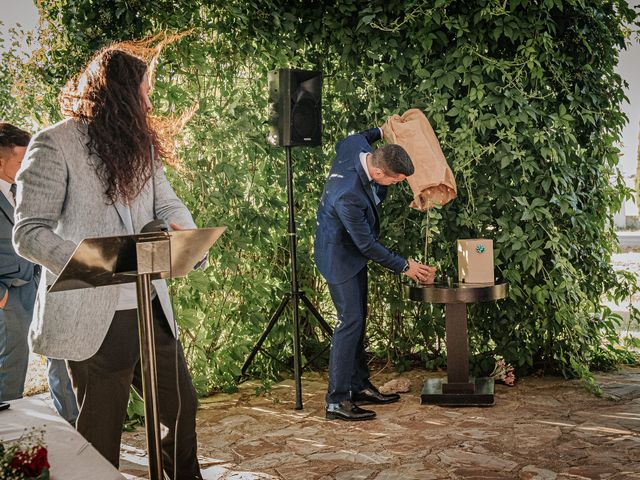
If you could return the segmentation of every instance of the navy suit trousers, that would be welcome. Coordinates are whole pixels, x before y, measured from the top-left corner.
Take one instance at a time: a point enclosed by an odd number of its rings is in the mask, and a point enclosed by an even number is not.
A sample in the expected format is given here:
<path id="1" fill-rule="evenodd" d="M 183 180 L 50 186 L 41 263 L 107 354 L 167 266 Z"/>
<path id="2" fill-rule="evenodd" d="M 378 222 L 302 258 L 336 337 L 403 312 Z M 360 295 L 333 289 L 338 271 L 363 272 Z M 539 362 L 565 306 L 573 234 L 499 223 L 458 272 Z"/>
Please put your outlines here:
<path id="1" fill-rule="evenodd" d="M 337 324 L 333 334 L 330 356 L 328 391 L 326 397 L 327 404 L 340 402 L 351 398 L 351 392 L 358 392 L 370 386 L 369 375 L 364 346 L 364 339 L 366 326 L 368 283 L 367 267 L 365 266 L 359 273 L 347 281 L 337 284 L 328 283 L 330 293 L 337 312 Z"/>

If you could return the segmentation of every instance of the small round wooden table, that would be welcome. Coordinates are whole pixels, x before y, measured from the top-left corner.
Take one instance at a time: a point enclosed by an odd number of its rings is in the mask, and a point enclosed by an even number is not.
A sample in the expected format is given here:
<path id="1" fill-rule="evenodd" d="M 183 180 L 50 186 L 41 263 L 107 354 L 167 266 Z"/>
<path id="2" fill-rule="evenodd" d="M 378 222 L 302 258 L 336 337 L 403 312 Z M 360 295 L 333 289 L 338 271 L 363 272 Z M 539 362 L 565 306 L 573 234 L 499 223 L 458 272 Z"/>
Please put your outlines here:
<path id="1" fill-rule="evenodd" d="M 421 403 L 448 406 L 490 406 L 494 404 L 494 383 L 492 378 L 474 378 L 469 376 L 469 361 L 467 325 L 467 304 L 499 300 L 508 296 L 508 287 L 507 283 L 491 284 L 464 284 L 453 283 L 421 286 L 404 285 L 405 296 L 412 300 L 444 305 L 447 358 L 447 379 L 429 379 L 425 382 L 421 396 Z"/>

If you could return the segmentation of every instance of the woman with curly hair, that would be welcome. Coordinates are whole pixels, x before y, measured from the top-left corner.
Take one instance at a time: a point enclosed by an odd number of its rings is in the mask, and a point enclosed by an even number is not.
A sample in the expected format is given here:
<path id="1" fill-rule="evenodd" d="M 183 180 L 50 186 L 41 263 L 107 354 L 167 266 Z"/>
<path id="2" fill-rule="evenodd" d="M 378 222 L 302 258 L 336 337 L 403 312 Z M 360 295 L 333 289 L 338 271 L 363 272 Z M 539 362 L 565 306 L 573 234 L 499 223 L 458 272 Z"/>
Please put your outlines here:
<path id="1" fill-rule="evenodd" d="M 19 192 L 13 240 L 20 255 L 45 267 L 44 280 L 40 283 L 30 335 L 33 351 L 48 357 L 66 359 L 80 409 L 76 427 L 114 466 L 118 467 L 121 433 L 126 414 L 130 385 L 141 392 L 141 381 L 135 283 L 47 294 L 46 290 L 63 268 L 79 242 L 88 237 L 116 236 L 137 233 L 156 217 L 165 221 L 174 229 L 196 228 L 191 215 L 175 194 L 163 173 L 160 159 L 164 152 L 159 137 L 150 123 L 148 66 L 145 61 L 119 47 L 111 47 L 97 53 L 78 78 L 70 80 L 60 96 L 61 107 L 66 119 L 38 133 L 31 142 L 17 180 Z M 163 426 L 162 444 L 164 468 L 171 479 L 201 479 L 196 455 L 197 445 L 195 429 L 196 396 L 180 344 L 176 339 L 176 327 L 165 280 L 155 280 L 153 309 L 160 405 L 159 419 Z"/>

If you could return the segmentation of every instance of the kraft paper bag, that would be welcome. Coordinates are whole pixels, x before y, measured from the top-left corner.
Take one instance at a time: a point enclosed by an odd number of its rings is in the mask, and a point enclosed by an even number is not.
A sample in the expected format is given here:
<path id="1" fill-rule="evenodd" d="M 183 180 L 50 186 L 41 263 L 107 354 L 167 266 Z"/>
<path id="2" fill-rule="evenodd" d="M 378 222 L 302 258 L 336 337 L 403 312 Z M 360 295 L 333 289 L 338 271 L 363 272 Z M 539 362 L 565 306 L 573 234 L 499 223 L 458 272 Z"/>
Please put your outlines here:
<path id="1" fill-rule="evenodd" d="M 442 206 L 457 197 L 457 189 L 454 175 L 445 158 L 432 127 L 424 114 L 418 109 L 409 109 L 402 115 L 392 115 L 382 126 L 383 135 L 386 142 L 398 144 L 404 148 L 411 158 L 415 168 L 414 174 L 408 177 L 407 180 L 412 190 L 414 198 L 409 207 L 423 211 L 436 206 Z"/>

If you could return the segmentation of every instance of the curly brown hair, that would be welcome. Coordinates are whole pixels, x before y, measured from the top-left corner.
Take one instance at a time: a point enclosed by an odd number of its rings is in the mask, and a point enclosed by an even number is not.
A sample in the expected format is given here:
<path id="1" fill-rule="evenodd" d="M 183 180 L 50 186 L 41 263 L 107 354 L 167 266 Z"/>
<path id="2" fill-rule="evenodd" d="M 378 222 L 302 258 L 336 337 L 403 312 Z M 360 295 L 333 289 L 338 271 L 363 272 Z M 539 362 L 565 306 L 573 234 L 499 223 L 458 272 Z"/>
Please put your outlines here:
<path id="1" fill-rule="evenodd" d="M 158 162 L 164 151 L 157 134 L 151 123 L 146 107 L 142 102 L 141 85 L 149 68 L 144 60 L 119 48 L 112 46 L 99 51 L 91 60 L 79 76 L 70 80 L 61 92 L 59 100 L 63 114 L 78 120 L 87 126 L 89 151 L 97 155 L 96 170 L 105 188 L 105 194 L 112 203 L 119 201 L 129 204 L 140 193 L 151 176 L 151 146 L 155 147 L 154 161 Z"/>

